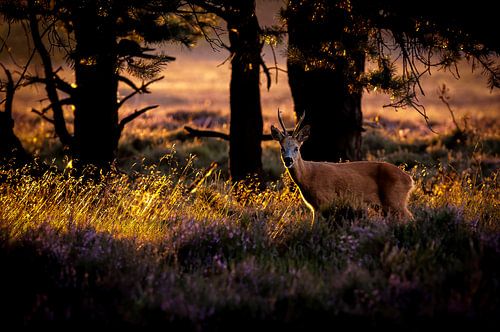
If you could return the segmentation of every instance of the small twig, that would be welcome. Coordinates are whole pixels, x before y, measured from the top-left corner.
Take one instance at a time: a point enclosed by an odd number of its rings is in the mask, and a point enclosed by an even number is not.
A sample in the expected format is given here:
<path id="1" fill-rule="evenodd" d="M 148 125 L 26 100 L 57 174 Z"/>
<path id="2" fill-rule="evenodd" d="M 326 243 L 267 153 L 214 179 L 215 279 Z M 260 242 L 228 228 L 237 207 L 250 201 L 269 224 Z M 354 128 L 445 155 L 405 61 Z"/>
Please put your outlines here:
<path id="1" fill-rule="evenodd" d="M 230 61 L 234 58 L 235 54 L 236 53 L 232 52 L 229 48 L 230 53 L 228 57 L 221 63 L 216 66 L 219 67 L 223 66 L 226 62 Z"/>
<path id="2" fill-rule="evenodd" d="M 69 97 L 70 98 L 66 98 L 59 101 L 58 104 L 59 106 L 70 105 L 74 105 L 74 103 L 73 98 Z M 54 105 L 52 103 L 47 106 L 43 108 L 40 112 L 40 113 L 45 114 L 51 109 L 53 109 Z"/>
<path id="3" fill-rule="evenodd" d="M 277 61 L 277 57 L 275 51 L 275 50 L 272 44 L 269 44 L 269 45 L 271 49 L 275 66 L 273 67 L 276 71 L 276 77 L 275 79 L 277 85 L 278 83 L 278 78 L 279 70 Z"/>
<path id="4" fill-rule="evenodd" d="M 122 82 L 129 86 L 129 87 L 135 91 L 139 91 L 140 89 L 140 87 L 139 87 L 128 78 L 124 76 L 120 75 L 118 77 L 118 81 Z"/>
<path id="5" fill-rule="evenodd" d="M 288 73 L 289 72 L 285 69 L 279 68 L 281 67 L 274 66 L 272 67 L 268 67 L 269 70 L 276 70 L 276 72 L 280 71 L 284 73 Z M 277 81 L 276 82 L 277 84 Z"/>
<path id="6" fill-rule="evenodd" d="M 151 105 L 135 111 L 131 114 L 123 118 L 120 122 L 118 127 L 119 133 L 120 135 L 123 130 L 126 124 L 127 124 L 135 119 L 141 115 L 149 111 L 158 107 L 160 106 L 158 105 Z"/>
<path id="7" fill-rule="evenodd" d="M 25 82 L 21 85 L 23 86 L 27 86 L 40 83 L 41 84 L 46 84 L 50 80 L 54 80 L 57 89 L 69 95 L 73 93 L 75 89 L 67 82 L 60 78 L 58 75 L 54 74 L 52 79 L 44 77 L 44 78 L 37 76 L 26 76 Z"/>
<path id="8" fill-rule="evenodd" d="M 44 113 L 33 108 L 31 111 L 32 112 L 38 115 L 43 119 L 52 124 L 54 124 L 55 121 L 52 119 L 46 116 L 45 113 Z"/>
<path id="9" fill-rule="evenodd" d="M 266 76 L 267 82 L 267 89 L 269 92 L 271 85 L 271 75 L 269 69 L 266 65 L 261 55 L 260 60 L 260 65 L 261 65 Z"/>
<path id="10" fill-rule="evenodd" d="M 457 121 L 456 120 L 454 113 L 448 101 L 449 97 L 447 93 L 448 91 L 445 84 L 443 84 L 438 90 L 438 97 L 446 106 L 450 114 L 451 114 L 452 120 L 455 126 L 459 133 L 463 133 L 464 132 L 460 127 Z"/>
<path id="11" fill-rule="evenodd" d="M 214 32 L 217 38 L 215 39 L 210 37 L 203 28 L 203 26 L 202 22 L 200 22 L 198 15 L 199 12 L 197 12 L 194 5 L 193 4 L 189 4 L 189 8 L 190 7 L 192 12 L 191 12 L 194 16 L 197 26 L 199 27 L 204 38 L 209 44 L 213 51 L 215 51 L 219 52 L 221 48 L 225 48 L 228 49 L 228 47 L 222 40 L 219 33 L 215 30 L 217 29 L 211 25 L 210 26 Z M 222 10 L 219 14 L 223 14 Z M 218 15 L 218 16 L 222 18 L 222 16 Z"/>
<path id="12" fill-rule="evenodd" d="M 124 103 L 137 94 L 151 93 L 150 92 L 147 88 L 150 85 L 155 82 L 162 80 L 165 76 L 160 76 L 162 77 L 157 78 L 145 83 L 143 82 L 141 86 L 139 88 L 128 79 L 125 79 L 132 83 L 133 84 L 131 85 L 135 87 L 133 92 L 123 98 L 117 105 L 117 109 L 119 109 Z M 130 86 L 129 84 L 127 83 Z"/>

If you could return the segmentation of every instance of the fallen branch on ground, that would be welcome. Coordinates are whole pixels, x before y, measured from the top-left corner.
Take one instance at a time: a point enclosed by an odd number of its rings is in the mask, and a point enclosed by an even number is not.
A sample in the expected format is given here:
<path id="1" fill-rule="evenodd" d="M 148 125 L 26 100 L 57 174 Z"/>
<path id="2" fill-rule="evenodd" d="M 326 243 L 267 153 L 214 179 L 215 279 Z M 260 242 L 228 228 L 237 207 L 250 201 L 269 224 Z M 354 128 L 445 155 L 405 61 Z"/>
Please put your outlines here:
<path id="1" fill-rule="evenodd" d="M 209 130 L 201 130 L 197 129 L 187 126 L 183 127 L 188 133 L 190 136 L 195 137 L 206 137 L 219 138 L 225 140 L 229 140 L 230 137 L 229 134 L 221 132 Z M 273 140 L 271 134 L 263 134 L 261 140 L 262 141 L 269 141 Z M 289 131 L 291 135 L 293 131 Z"/>

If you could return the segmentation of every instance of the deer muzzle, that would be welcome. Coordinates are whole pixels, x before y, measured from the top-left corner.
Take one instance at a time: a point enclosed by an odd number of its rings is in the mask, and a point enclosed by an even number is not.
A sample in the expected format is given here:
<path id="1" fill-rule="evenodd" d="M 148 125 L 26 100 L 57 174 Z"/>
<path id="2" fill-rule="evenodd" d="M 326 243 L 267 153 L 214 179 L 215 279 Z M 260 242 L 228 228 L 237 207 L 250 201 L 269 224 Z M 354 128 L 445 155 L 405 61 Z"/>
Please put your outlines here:
<path id="1" fill-rule="evenodd" d="M 293 164 L 293 159 L 290 157 L 284 157 L 283 160 L 285 167 L 290 168 Z"/>

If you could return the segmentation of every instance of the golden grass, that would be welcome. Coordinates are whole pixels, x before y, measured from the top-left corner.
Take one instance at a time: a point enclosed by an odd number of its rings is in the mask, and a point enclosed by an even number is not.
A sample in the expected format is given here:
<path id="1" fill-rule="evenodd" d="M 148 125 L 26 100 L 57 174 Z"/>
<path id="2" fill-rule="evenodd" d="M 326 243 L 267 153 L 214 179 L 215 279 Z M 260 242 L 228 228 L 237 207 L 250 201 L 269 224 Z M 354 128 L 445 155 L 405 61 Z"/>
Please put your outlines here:
<path id="1" fill-rule="evenodd" d="M 293 190 L 288 179 L 271 184 L 268 189 L 258 192 L 251 188 L 221 180 L 217 171 L 200 184 L 196 184 L 204 177 L 203 171 L 196 171 L 189 162 L 183 169 L 172 168 L 169 174 L 162 173 L 154 166 L 146 168 L 146 172 L 134 175 L 134 179 L 125 173 L 113 172 L 104 176 L 97 182 L 69 176 L 68 172 L 47 172 L 38 178 L 30 176 L 27 170 L 4 170 L 3 173 L 9 180 L 0 185 L 0 220 L 4 229 L 9 230 L 9 238 L 14 240 L 28 230 L 47 225 L 62 232 L 72 227 L 92 227 L 98 232 L 108 233 L 117 238 L 133 239 L 141 243 L 156 243 L 165 241 L 176 233 L 181 224 L 186 222 L 220 224 L 240 223 L 246 219 L 265 221 L 267 234 L 271 238 L 279 237 L 285 229 L 299 223 L 309 223 L 310 213 L 301 201 L 298 192 Z M 447 173 L 441 169 L 435 174 L 429 177 L 429 169 L 415 167 L 413 171 L 418 183 L 409 208 L 414 212 L 424 208 L 438 209 L 453 206 L 461 210 L 467 220 L 478 222 L 497 229 L 500 218 L 498 183 L 498 171 L 486 178 L 480 178 L 476 175 Z"/>
<path id="2" fill-rule="evenodd" d="M 29 169 L 1 171 L 9 180 L 0 185 L 0 220 L 4 229 L 9 230 L 9 239 L 14 240 L 27 231 L 46 225 L 63 233 L 72 227 L 92 227 L 97 231 L 111 234 L 116 238 L 134 239 L 140 243 L 148 242 L 153 243 L 163 242 L 170 236 L 176 233 L 176 227 L 184 222 L 209 223 L 239 223 L 244 215 L 259 219 L 263 218 L 267 220 L 270 234 L 277 234 L 284 220 L 298 222 L 307 217 L 307 212 L 301 210 L 298 194 L 287 189 L 277 190 L 273 187 L 257 193 L 253 189 L 241 185 L 237 186 L 220 179 L 217 172 L 201 184 L 193 187 L 204 175 L 202 171 L 195 171 L 189 161 L 186 166 L 181 169 L 172 168 L 169 174 L 162 173 L 154 166 L 148 167 L 145 173 L 134 175 L 133 181 L 128 174 L 115 172 L 105 175 L 97 182 L 69 176 L 69 169 L 64 172 L 48 172 L 39 177 L 29 176 Z"/>

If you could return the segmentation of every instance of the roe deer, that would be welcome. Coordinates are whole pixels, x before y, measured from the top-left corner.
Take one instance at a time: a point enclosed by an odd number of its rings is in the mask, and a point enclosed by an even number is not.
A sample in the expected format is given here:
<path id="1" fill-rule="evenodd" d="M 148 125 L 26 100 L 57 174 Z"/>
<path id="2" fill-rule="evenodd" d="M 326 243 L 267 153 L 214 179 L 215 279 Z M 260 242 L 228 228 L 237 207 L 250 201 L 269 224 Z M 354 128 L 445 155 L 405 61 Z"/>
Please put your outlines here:
<path id="1" fill-rule="evenodd" d="M 393 215 L 400 219 L 413 219 L 412 215 L 407 206 L 408 197 L 413 187 L 412 177 L 394 165 L 385 162 L 371 161 L 361 161 L 342 163 L 306 161 L 302 159 L 300 151 L 301 144 L 309 137 L 310 127 L 307 125 L 300 129 L 305 113 L 301 117 L 291 135 L 288 134 L 278 110 L 278 118 L 283 131 L 271 125 L 271 136 L 281 144 L 281 157 L 285 167 L 292 179 L 299 189 L 303 200 L 313 213 L 312 224 L 315 220 L 315 213 L 324 211 L 332 206 L 337 199 L 350 195 L 370 205 L 381 207 L 384 213 Z"/>

